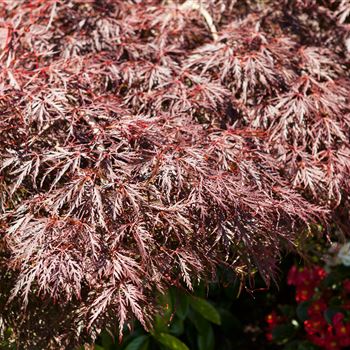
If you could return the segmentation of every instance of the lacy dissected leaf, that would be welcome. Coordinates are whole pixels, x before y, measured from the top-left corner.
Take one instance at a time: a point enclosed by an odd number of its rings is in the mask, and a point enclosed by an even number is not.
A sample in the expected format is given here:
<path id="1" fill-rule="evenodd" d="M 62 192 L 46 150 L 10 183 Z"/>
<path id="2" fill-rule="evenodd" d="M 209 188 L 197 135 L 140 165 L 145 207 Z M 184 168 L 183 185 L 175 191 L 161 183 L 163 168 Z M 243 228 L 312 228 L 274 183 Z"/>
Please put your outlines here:
<path id="1" fill-rule="evenodd" d="M 197 0 L 175 1 L 90 0 L 20 0 L 0 2 L 0 211 L 1 251 L 0 315 L 5 325 L 12 328 L 23 349 L 68 348 L 92 340 L 105 328 L 121 335 L 136 317 L 147 329 L 156 310 L 156 294 L 173 285 L 192 290 L 198 281 L 214 279 L 217 266 L 225 266 L 242 279 L 258 271 L 268 284 L 275 277 L 281 250 L 290 246 L 311 221 L 323 220 L 338 206 L 332 217 L 346 223 L 350 163 L 349 140 L 350 131 L 348 37 L 349 6 L 345 0 L 330 5 L 325 1 L 265 1 Z M 162 343 L 168 346 L 173 340 L 164 338 Z"/>

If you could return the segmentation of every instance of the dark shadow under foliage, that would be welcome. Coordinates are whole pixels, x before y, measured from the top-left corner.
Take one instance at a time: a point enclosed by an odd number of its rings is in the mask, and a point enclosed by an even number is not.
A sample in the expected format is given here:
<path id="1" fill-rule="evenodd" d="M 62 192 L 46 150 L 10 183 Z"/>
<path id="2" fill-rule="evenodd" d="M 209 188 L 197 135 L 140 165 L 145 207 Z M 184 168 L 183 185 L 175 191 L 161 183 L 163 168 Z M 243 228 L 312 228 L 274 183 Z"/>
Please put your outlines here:
<path id="1" fill-rule="evenodd" d="M 201 280 L 213 280 L 218 266 L 225 267 L 242 280 L 258 270 L 267 285 L 275 275 L 281 249 L 293 248 L 299 233 L 307 231 L 309 223 L 333 218 L 344 231 L 348 230 L 349 169 L 350 165 L 349 46 L 348 1 L 285 0 L 255 1 L 206 0 L 171 1 L 93 0 L 5 0 L 0 2 L 0 187 L 1 273 L 4 280 L 0 287 L 2 323 L 14 329 L 23 349 L 66 348 L 97 336 L 103 328 L 112 329 L 118 324 L 120 336 L 125 325 L 135 318 L 148 328 L 155 311 L 155 294 L 172 286 L 183 286 L 189 290 Z"/>
<path id="2" fill-rule="evenodd" d="M 284 346 L 277 346 L 267 339 L 268 327 L 266 316 L 273 310 L 279 307 L 293 309 L 295 302 L 295 296 L 294 289 L 286 284 L 286 276 L 294 257 L 289 256 L 281 265 L 279 288 L 274 285 L 268 291 L 263 280 L 257 275 L 251 279 L 251 288 L 243 291 L 239 280 L 218 272 L 220 280 L 207 286 L 202 284 L 195 289 L 193 296 L 183 290 L 172 288 L 163 299 L 158 300 L 158 304 L 164 307 L 163 312 L 157 316 L 152 333 L 147 333 L 140 324 L 135 324 L 131 332 L 127 332 L 120 344 L 116 336 L 112 336 L 105 332 L 98 338 L 95 346 L 97 350 L 127 350 L 131 349 L 150 350 L 175 349 L 176 346 L 164 347 L 161 342 L 161 334 L 166 334 L 175 337 L 180 341 L 179 349 L 204 350 L 214 350 L 218 349 L 233 350 L 249 350 L 253 349 L 266 350 L 282 349 Z M 201 306 L 201 310 L 196 307 L 199 299 Z M 218 324 L 216 317 L 220 320 Z M 302 344 L 302 337 L 299 344 Z M 297 350 L 298 346 L 293 349 Z"/>

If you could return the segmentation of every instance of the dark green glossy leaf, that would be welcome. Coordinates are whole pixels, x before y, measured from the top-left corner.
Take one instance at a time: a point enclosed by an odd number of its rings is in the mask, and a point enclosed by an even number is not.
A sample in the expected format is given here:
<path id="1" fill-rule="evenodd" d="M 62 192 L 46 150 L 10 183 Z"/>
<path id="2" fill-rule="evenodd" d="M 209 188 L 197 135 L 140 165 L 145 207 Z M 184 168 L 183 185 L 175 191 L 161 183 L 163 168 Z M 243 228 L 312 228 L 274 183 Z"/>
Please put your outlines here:
<path id="1" fill-rule="evenodd" d="M 214 333 L 211 325 L 209 324 L 208 330 L 207 332 L 203 334 L 203 333 L 198 334 L 197 343 L 198 341 L 198 349 L 201 350 L 214 350 L 215 346 Z"/>
<path id="2" fill-rule="evenodd" d="M 320 285 L 324 287 L 331 287 L 333 285 L 338 283 L 339 281 L 339 275 L 338 275 L 335 273 L 329 273 L 321 283 Z"/>
<path id="3" fill-rule="evenodd" d="M 189 298 L 186 294 L 179 292 L 176 295 L 175 303 L 174 307 L 176 314 L 179 318 L 183 320 L 187 317 L 189 309 Z"/>
<path id="4" fill-rule="evenodd" d="M 154 335 L 155 339 L 161 344 L 162 344 L 171 350 L 189 350 L 189 348 L 181 341 L 177 338 L 169 334 L 164 333 L 161 333 Z"/>
<path id="5" fill-rule="evenodd" d="M 181 335 L 184 331 L 184 321 L 178 317 L 176 316 L 175 316 L 171 323 L 169 330 L 170 332 L 171 333 L 177 336 Z"/>
<path id="6" fill-rule="evenodd" d="M 198 332 L 198 333 L 203 334 L 207 333 L 209 330 L 210 324 L 208 320 L 207 320 L 199 314 L 195 312 L 191 311 L 188 316 L 191 321 L 194 325 Z"/>
<path id="7" fill-rule="evenodd" d="M 283 348 L 283 350 L 319 350 L 320 348 L 313 344 L 308 341 L 294 340 L 294 341 L 287 343 Z"/>
<path id="8" fill-rule="evenodd" d="M 149 349 L 150 339 L 147 339 L 141 347 L 140 350 L 147 350 Z"/>
<path id="9" fill-rule="evenodd" d="M 300 343 L 299 344 L 297 348 L 292 349 L 292 348 L 289 350 L 294 350 L 294 349 L 301 350 L 317 350 L 321 349 L 317 346 L 313 344 L 308 341 L 304 341 Z"/>
<path id="10" fill-rule="evenodd" d="M 113 345 L 114 344 L 114 340 L 110 334 L 106 331 L 103 331 L 101 335 L 101 337 L 102 347 L 106 350 L 110 349 Z"/>
<path id="11" fill-rule="evenodd" d="M 242 325 L 238 318 L 229 311 L 226 309 L 218 308 L 217 311 L 219 312 L 221 320 L 221 325 L 220 330 L 224 333 L 228 335 L 232 335 L 232 331 L 234 331 L 238 332 L 242 330 Z"/>
<path id="12" fill-rule="evenodd" d="M 147 335 L 141 335 L 135 338 L 129 343 L 125 349 L 126 350 L 141 350 L 143 346 L 147 341 L 148 343 L 149 336 Z"/>
<path id="13" fill-rule="evenodd" d="M 308 319 L 308 309 L 311 303 L 310 301 L 306 301 L 301 303 L 297 306 L 296 313 L 300 321 L 303 322 Z"/>
<path id="14" fill-rule="evenodd" d="M 94 350 L 105 350 L 104 347 L 103 347 L 99 345 L 94 345 Z"/>
<path id="15" fill-rule="evenodd" d="M 158 305 L 162 307 L 161 309 L 161 313 L 155 316 L 154 323 L 154 328 L 158 333 L 163 332 L 167 332 L 170 321 L 173 315 L 173 304 L 171 296 L 171 293 L 168 291 L 167 293 L 159 296 L 158 299 Z"/>
<path id="16" fill-rule="evenodd" d="M 280 343 L 284 343 L 288 341 L 294 336 L 295 332 L 295 328 L 294 326 L 290 324 L 285 324 L 287 325 L 279 325 L 274 328 L 272 332 L 272 334 L 273 340 Z"/>
<path id="17" fill-rule="evenodd" d="M 295 307 L 291 305 L 279 305 L 278 307 L 282 314 L 285 316 L 289 317 L 289 318 L 294 316 L 295 314 Z"/>
<path id="18" fill-rule="evenodd" d="M 209 321 L 215 324 L 219 325 L 221 324 L 221 320 L 220 315 L 213 305 L 212 305 L 204 299 L 196 297 L 191 297 L 190 302 L 192 308 L 202 316 Z"/>
<path id="19" fill-rule="evenodd" d="M 287 343 L 283 348 L 283 350 L 294 350 L 298 349 L 298 346 L 300 341 L 298 340 L 294 340 L 294 341 Z"/>
<path id="20" fill-rule="evenodd" d="M 336 313 L 340 312 L 340 309 L 338 308 L 327 308 L 324 312 L 324 317 L 327 322 L 327 323 L 332 324 L 333 322 L 333 318 Z"/>
<path id="21" fill-rule="evenodd" d="M 197 347 L 197 340 L 196 335 L 198 331 L 194 324 L 191 320 L 190 317 L 190 313 L 195 314 L 194 311 L 190 310 L 189 316 L 187 320 L 185 321 L 184 334 L 184 339 L 186 339 L 186 342 L 187 346 L 191 349 L 196 349 Z"/>

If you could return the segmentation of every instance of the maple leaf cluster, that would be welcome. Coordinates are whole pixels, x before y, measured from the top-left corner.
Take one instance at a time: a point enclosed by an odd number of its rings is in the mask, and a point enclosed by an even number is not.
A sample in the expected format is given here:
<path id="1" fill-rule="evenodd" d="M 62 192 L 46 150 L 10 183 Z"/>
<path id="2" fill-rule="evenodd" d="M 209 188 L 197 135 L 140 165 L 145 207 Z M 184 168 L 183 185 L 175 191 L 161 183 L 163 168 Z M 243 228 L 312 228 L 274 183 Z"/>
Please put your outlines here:
<path id="1" fill-rule="evenodd" d="M 144 0 L 5 0 L 0 2 L 0 217 L 1 243 L 0 312 L 3 324 L 12 327 L 25 348 L 67 348 L 95 337 L 104 327 L 113 330 L 117 323 L 121 335 L 126 324 L 136 317 L 146 328 L 150 325 L 156 292 L 163 291 L 170 285 L 182 286 L 190 290 L 200 280 L 213 280 L 217 266 L 223 266 L 242 278 L 258 270 L 268 284 L 275 274 L 281 249 L 292 244 L 298 234 L 311 223 L 332 216 L 346 228 L 350 168 L 349 41 L 349 1 L 284 0 L 267 1 L 198 0 L 176 1 Z"/>

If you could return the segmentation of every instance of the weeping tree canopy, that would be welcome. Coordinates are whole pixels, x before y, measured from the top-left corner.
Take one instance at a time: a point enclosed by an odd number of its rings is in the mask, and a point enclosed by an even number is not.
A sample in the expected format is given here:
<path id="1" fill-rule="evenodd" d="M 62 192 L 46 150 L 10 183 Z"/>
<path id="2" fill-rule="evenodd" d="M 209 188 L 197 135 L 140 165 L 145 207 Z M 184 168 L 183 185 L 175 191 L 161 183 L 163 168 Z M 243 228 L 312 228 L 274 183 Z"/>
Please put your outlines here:
<path id="1" fill-rule="evenodd" d="M 242 278 L 258 270 L 268 284 L 275 275 L 281 249 L 291 246 L 311 222 L 335 220 L 343 231 L 347 230 L 350 163 L 350 106 L 349 102 L 350 6 L 348 0 L 272 0 L 260 1 L 208 0 L 167 1 L 153 0 L 5 0 L 0 3 L 0 220 L 1 243 L 0 312 L 3 326 L 12 326 L 24 349 L 71 348 L 78 343 L 95 337 L 104 328 L 122 330 L 135 317 L 147 328 L 153 315 L 155 294 L 174 284 L 190 290 L 200 280 L 213 281 L 217 267 L 222 266 Z"/>

